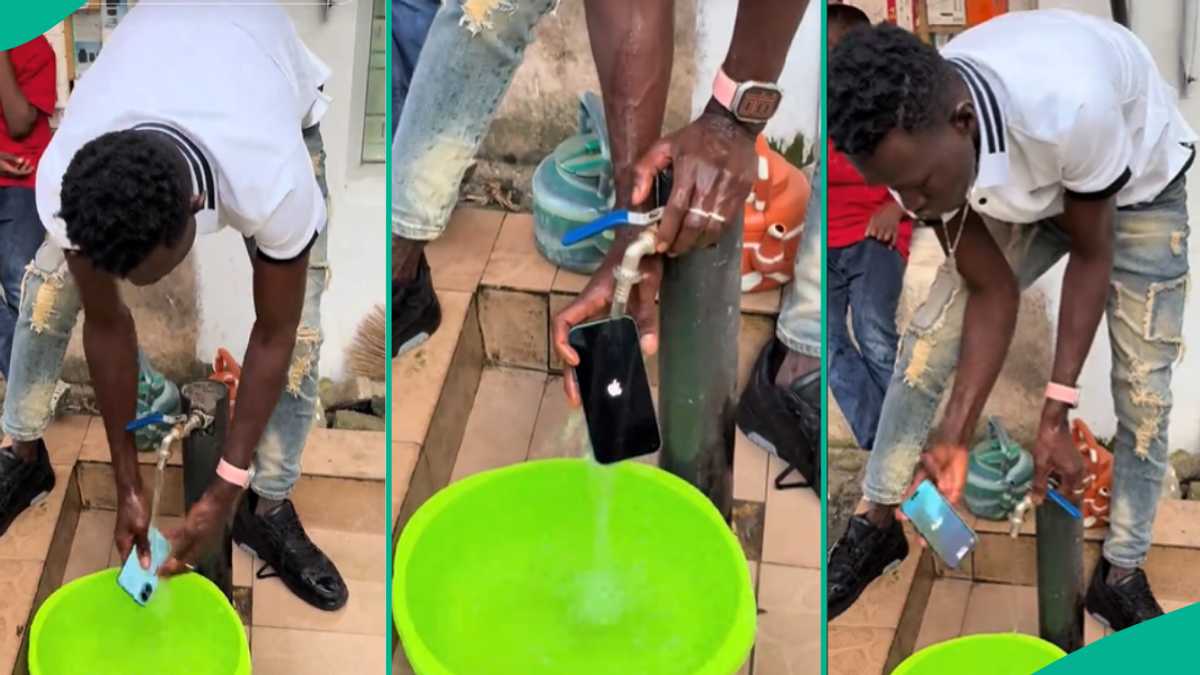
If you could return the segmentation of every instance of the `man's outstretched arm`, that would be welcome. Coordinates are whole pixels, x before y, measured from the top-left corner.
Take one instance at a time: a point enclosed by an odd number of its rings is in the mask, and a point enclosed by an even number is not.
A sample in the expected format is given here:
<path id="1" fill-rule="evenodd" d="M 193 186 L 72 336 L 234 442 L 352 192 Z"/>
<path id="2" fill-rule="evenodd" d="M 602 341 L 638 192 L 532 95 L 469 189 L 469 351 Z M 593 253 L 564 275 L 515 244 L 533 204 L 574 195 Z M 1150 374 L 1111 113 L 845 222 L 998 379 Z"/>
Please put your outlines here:
<path id="1" fill-rule="evenodd" d="M 145 499 L 133 438 L 124 428 L 136 415 L 138 365 L 136 331 L 132 315 L 120 296 L 115 276 L 95 268 L 84 256 L 67 253 L 68 267 L 79 289 L 84 315 L 84 350 L 109 444 L 118 496 L 118 517 L 114 540 L 121 559 L 125 559 L 136 543 L 143 567 L 148 567 L 150 559 L 146 534 L 149 523 L 149 506 Z"/>

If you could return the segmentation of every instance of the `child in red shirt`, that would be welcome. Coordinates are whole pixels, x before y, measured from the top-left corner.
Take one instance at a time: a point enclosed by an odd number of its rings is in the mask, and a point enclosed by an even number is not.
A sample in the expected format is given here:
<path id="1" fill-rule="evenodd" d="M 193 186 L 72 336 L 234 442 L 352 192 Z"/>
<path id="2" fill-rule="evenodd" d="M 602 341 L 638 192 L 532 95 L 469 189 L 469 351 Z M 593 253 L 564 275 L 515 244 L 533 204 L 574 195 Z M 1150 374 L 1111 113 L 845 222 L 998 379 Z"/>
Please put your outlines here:
<path id="1" fill-rule="evenodd" d="M 898 336 L 895 318 L 912 234 L 912 224 L 885 186 L 868 186 L 846 157 L 836 152 L 830 142 L 828 147 L 827 252 L 826 289 L 828 325 L 829 387 L 861 448 L 872 449 L 885 393 L 893 372 L 898 342 Z M 848 327 L 848 313 L 853 324 L 853 340 Z"/>
<path id="2" fill-rule="evenodd" d="M 0 288 L 4 292 L 0 307 L 0 371 L 7 379 L 15 323 L 19 312 L 21 281 L 24 270 L 43 241 L 44 231 L 37 214 L 34 189 L 37 165 L 51 138 L 49 120 L 54 112 L 56 100 L 56 67 L 55 54 L 45 37 L 38 38 L 8 50 L 0 50 Z"/>

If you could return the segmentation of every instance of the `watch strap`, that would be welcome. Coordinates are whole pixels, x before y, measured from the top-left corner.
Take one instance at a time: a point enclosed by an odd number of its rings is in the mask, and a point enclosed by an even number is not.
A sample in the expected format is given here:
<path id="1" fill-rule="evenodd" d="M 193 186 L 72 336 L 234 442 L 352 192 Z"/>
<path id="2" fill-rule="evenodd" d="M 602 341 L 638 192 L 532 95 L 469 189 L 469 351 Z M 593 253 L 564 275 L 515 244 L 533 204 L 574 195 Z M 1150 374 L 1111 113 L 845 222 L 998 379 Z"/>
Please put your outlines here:
<path id="1" fill-rule="evenodd" d="M 726 74 L 722 67 L 718 69 L 713 86 L 713 98 L 727 110 L 732 111 L 733 101 L 737 91 L 739 83 L 735 81 Z"/>

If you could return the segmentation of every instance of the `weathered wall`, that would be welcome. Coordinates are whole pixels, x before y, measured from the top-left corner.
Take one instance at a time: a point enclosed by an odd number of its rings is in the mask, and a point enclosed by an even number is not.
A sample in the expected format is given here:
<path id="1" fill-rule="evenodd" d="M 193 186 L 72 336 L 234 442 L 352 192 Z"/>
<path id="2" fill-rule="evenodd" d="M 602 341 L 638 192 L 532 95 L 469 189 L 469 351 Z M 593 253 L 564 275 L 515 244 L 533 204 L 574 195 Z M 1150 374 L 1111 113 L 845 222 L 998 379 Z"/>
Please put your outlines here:
<path id="1" fill-rule="evenodd" d="M 480 152 L 481 158 L 524 164 L 536 164 L 562 140 L 576 131 L 579 95 L 587 91 L 600 91 L 588 37 L 583 3 L 578 0 L 563 0 L 555 11 L 547 15 L 537 27 L 535 40 L 527 49 L 525 58 L 499 108 L 494 122 Z M 676 8 L 674 60 L 665 128 L 677 128 L 687 121 L 690 111 L 695 68 L 696 38 L 696 0 L 677 0 Z"/>

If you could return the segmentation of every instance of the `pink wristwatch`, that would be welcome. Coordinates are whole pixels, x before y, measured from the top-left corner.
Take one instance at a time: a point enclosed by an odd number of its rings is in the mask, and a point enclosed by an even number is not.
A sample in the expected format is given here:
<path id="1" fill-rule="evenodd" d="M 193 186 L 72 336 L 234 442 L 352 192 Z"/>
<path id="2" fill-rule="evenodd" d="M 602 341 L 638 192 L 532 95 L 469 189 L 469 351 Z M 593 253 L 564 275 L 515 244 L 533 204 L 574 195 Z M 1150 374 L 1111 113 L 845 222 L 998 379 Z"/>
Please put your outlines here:
<path id="1" fill-rule="evenodd" d="M 243 489 L 249 488 L 252 476 L 252 469 L 241 469 L 229 463 L 222 457 L 217 465 L 216 472 L 217 476 L 229 483 Z"/>
<path id="2" fill-rule="evenodd" d="M 751 81 L 737 82 L 730 78 L 721 67 L 717 73 L 713 87 L 713 98 L 741 122 L 751 124 L 764 124 L 776 113 L 782 98 L 782 93 L 779 87 L 772 83 Z"/>
<path id="3" fill-rule="evenodd" d="M 1046 394 L 1046 398 L 1067 404 L 1071 408 L 1077 408 L 1080 400 L 1080 390 L 1076 388 L 1070 387 L 1052 382 L 1047 385 Z"/>

